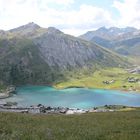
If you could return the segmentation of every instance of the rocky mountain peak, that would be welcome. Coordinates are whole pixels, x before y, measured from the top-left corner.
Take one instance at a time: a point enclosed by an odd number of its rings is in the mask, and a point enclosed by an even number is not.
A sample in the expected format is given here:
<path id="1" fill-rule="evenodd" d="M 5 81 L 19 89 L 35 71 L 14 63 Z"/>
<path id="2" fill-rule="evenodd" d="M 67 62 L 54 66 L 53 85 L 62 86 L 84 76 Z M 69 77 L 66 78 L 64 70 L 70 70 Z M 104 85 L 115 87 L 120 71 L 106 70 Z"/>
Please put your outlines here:
<path id="1" fill-rule="evenodd" d="M 47 30 L 48 34 L 49 33 L 59 34 L 64 33 L 54 27 L 48 27 Z"/>
<path id="2" fill-rule="evenodd" d="M 41 27 L 33 22 L 31 22 L 29 23 L 24 25 L 13 29 L 9 31 L 12 32 L 24 32 L 22 31 L 27 32 L 31 32 L 35 30 L 40 28 Z"/>
<path id="3" fill-rule="evenodd" d="M 116 27 L 111 27 L 109 28 L 103 27 L 100 28 L 95 31 L 97 32 L 101 32 L 109 34 L 112 33 L 110 34 L 114 33 L 112 34 L 123 33 L 133 32 L 137 31 L 137 29 L 133 27 L 120 28 Z"/>
<path id="4" fill-rule="evenodd" d="M 104 26 L 102 27 L 101 27 L 98 29 L 96 30 L 99 31 L 105 32 L 109 30 Z"/>
<path id="5" fill-rule="evenodd" d="M 33 22 L 31 22 L 23 26 L 30 28 L 28 27 L 33 28 L 39 28 L 41 27 Z"/>

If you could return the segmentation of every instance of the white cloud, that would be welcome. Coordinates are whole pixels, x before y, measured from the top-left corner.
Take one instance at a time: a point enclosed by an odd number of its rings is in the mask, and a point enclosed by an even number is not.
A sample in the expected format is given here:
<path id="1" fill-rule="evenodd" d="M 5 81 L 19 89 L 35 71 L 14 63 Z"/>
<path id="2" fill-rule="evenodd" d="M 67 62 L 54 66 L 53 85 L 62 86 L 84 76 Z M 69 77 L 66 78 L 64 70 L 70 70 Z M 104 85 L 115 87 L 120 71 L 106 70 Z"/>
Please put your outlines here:
<path id="1" fill-rule="evenodd" d="M 60 11 L 53 9 L 48 8 L 39 13 L 38 17 L 36 20 L 39 24 L 45 27 L 46 26 L 54 26 L 58 28 L 67 33 L 75 35 L 79 35 L 87 31 L 87 30 L 91 30 L 101 26 L 107 25 L 105 26 L 111 26 L 113 23 L 113 21 L 109 12 L 97 7 L 86 5 L 81 5 L 79 10 L 66 11 L 60 10 Z M 44 17 L 46 17 L 46 20 L 44 20 Z M 39 23 L 38 21 L 39 18 Z"/>
<path id="2" fill-rule="evenodd" d="M 132 26 L 140 28 L 140 0 L 125 0 L 122 2 L 115 0 L 113 5 L 120 13 L 121 18 L 118 20 L 117 25 L 122 26 Z"/>
<path id="3" fill-rule="evenodd" d="M 51 3 L 55 3 L 61 5 L 67 5 L 75 3 L 74 2 L 74 0 L 46 0 L 46 2 Z"/>
<path id="4" fill-rule="evenodd" d="M 70 11 L 70 6 L 75 3 L 76 0 L 0 0 L 0 28 L 3 29 L 8 29 L 16 27 L 27 23 L 32 21 L 44 27 L 53 26 L 54 26 L 69 34 L 78 35 L 82 34 L 88 30 L 92 30 L 101 26 L 110 26 L 114 25 L 115 21 L 114 22 L 112 18 L 110 12 L 101 8 L 95 6 L 89 5 L 83 4 L 85 5 L 80 5 L 79 9 L 71 9 Z M 121 5 L 122 9 L 120 12 L 122 13 L 123 9 L 123 5 L 124 3 L 115 2 L 114 5 L 117 9 Z M 49 6 L 51 5 L 52 6 L 53 4 L 54 8 Z M 126 14 L 124 13 L 123 17 Z M 137 22 L 137 17 L 136 20 Z"/>
<path id="5" fill-rule="evenodd" d="M 63 31 L 67 32 L 68 33 L 76 35 L 80 35 L 80 34 L 85 32 L 85 31 L 94 29 L 98 27 L 106 25 L 107 26 L 111 26 L 113 23 L 113 19 L 112 21 L 111 16 L 109 12 L 97 7 L 92 6 L 88 5 L 81 5 L 79 10 L 78 11 L 74 10 L 73 11 L 61 12 L 61 14 L 59 16 L 60 21 L 59 23 L 59 27 L 63 29 Z"/>

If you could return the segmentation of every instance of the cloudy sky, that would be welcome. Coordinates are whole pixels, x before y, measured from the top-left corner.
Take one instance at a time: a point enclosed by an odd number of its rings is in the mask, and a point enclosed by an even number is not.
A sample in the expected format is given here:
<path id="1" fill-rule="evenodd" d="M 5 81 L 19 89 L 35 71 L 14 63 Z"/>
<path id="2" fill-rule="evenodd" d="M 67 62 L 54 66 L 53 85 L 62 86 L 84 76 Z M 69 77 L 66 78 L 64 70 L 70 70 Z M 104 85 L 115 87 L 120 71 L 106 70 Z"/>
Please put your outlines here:
<path id="1" fill-rule="evenodd" d="M 102 26 L 110 27 L 111 26 L 124 27 L 128 26 L 132 26 L 138 28 L 140 28 L 140 0 L 0 0 L 0 29 L 8 30 L 28 23 L 31 22 L 36 22 L 34 23 L 41 25 L 39 26 L 46 27 L 53 26 L 61 30 L 66 33 L 71 34 L 76 36 L 86 32 L 87 31 L 96 29 Z"/>

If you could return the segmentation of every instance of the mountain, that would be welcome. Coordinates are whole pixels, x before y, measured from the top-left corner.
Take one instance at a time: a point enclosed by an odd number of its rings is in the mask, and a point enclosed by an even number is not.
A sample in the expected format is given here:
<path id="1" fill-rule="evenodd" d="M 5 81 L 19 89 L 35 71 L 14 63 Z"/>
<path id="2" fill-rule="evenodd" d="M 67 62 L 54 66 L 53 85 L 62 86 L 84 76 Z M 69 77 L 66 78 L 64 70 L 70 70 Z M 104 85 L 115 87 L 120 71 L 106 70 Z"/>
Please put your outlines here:
<path id="1" fill-rule="evenodd" d="M 130 27 L 123 28 L 111 27 L 109 28 L 103 27 L 100 28 L 94 31 L 89 31 L 83 35 L 79 36 L 84 39 L 91 40 L 92 38 L 97 36 L 98 37 L 109 40 L 117 40 L 115 39 L 120 37 L 121 39 L 124 35 L 124 39 L 125 37 L 127 38 L 126 34 L 132 33 L 138 31 L 136 28 Z"/>
<path id="2" fill-rule="evenodd" d="M 29 24 L 7 31 L 2 31 L 5 33 L 0 34 L 0 82 L 17 85 L 22 84 L 52 84 L 53 82 L 57 82 L 66 79 L 65 71 L 72 71 L 75 69 L 81 69 L 85 67 L 90 68 L 88 69 L 95 68 L 97 65 L 101 67 L 116 66 L 123 66 L 127 65 L 126 61 L 118 55 L 108 50 L 88 41 L 65 34 L 57 29 L 53 27 L 43 28 L 39 26 L 34 23 L 29 23 Z"/>
<path id="3" fill-rule="evenodd" d="M 24 34 L 22 35 L 27 34 L 33 32 L 40 28 L 40 26 L 32 22 L 27 24 L 14 29 L 12 29 L 8 32 L 15 33 L 16 32 L 17 33 Z"/>
<path id="4" fill-rule="evenodd" d="M 139 55 L 140 53 L 140 30 L 137 29 L 132 27 L 120 28 L 114 27 L 108 28 L 102 27 L 94 31 L 90 31 L 86 33 L 85 34 L 80 36 L 80 38 L 93 42 L 97 43 L 97 44 L 109 49 L 110 49 L 117 52 L 118 53 L 125 55 Z"/>

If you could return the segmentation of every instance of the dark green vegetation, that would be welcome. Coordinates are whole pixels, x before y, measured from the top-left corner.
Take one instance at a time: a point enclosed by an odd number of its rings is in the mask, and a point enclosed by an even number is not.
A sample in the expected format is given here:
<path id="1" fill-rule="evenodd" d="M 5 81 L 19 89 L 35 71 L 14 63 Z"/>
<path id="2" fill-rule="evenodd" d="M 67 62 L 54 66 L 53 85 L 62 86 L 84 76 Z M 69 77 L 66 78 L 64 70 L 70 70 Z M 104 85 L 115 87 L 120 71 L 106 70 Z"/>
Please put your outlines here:
<path id="1" fill-rule="evenodd" d="M 106 67 L 123 67 L 128 64 L 126 60 L 118 55 L 93 43 L 65 34 L 58 30 L 52 27 L 46 29 L 42 28 L 37 25 L 33 23 L 28 24 L 20 27 L 9 31 L 4 31 L 0 33 L 0 83 L 9 85 L 10 84 L 14 85 L 33 84 L 40 85 L 44 84 L 51 85 L 63 81 L 67 80 L 67 75 L 64 73 L 68 73 L 69 71 L 75 75 L 75 69 L 81 70 L 81 68 L 86 68 L 88 72 L 88 70 L 95 70 L 97 66 L 101 68 Z"/>
<path id="2" fill-rule="evenodd" d="M 0 84 L 0 91 L 3 90 L 7 89 L 6 88 L 6 86 L 2 84 Z"/>
<path id="3" fill-rule="evenodd" d="M 69 140 L 122 140 L 139 140 L 140 136 L 140 110 L 138 109 L 131 111 L 120 112 L 116 112 L 108 113 L 110 112 L 102 113 L 92 113 L 80 115 L 71 115 L 67 116 L 59 115 L 47 115 L 49 116 L 41 115 L 31 115 L 11 113 L 0 113 L 0 139 L 3 140 L 19 140 L 17 139 L 24 140 Z"/>
<path id="4" fill-rule="evenodd" d="M 8 41 L 2 40 L 0 42 L 0 49 L 3 53 L 0 57 L 0 80 L 5 84 L 12 84 L 16 85 L 25 84 L 31 83 L 29 84 L 51 84 L 57 76 L 57 78 L 58 80 L 60 75 L 63 78 L 61 74 L 60 73 L 58 74 L 57 70 L 50 68 L 46 62 L 39 56 L 39 51 L 36 45 L 34 45 L 32 41 L 27 39 L 15 38 L 14 39 L 6 40 Z M 7 45 L 2 45 L 5 44 Z"/>

